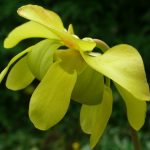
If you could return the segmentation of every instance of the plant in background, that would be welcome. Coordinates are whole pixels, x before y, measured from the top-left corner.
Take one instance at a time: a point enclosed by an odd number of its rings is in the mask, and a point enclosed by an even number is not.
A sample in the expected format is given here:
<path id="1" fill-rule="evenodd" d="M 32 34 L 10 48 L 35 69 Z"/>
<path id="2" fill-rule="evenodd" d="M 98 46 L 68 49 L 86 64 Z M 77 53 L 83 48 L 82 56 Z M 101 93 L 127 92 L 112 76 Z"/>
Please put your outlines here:
<path id="1" fill-rule="evenodd" d="M 104 42 L 98 39 L 86 38 L 81 39 L 74 33 L 73 26 L 69 25 L 68 29 L 65 29 L 59 16 L 53 12 L 36 5 L 27 5 L 18 9 L 18 14 L 23 17 L 31 21 L 29 21 L 18 27 L 13 30 L 4 41 L 4 47 L 9 48 L 13 47 L 21 41 L 28 38 L 43 38 L 45 39 L 21 52 L 13 58 L 11 60 L 5 69 L 0 73 L 0 83 L 9 70 L 6 82 L 7 89 L 15 90 L 20 90 L 28 86 L 34 79 L 38 79 L 40 82 L 32 95 L 29 106 L 29 116 L 35 127 L 41 130 L 46 130 L 58 123 L 63 118 L 67 111 L 71 99 L 76 101 L 82 104 L 80 115 L 80 122 L 82 130 L 86 133 L 91 135 L 90 138 L 90 144 L 92 149 L 95 146 L 102 134 L 107 124 L 111 114 L 113 101 L 112 92 L 110 86 L 110 81 L 112 81 L 118 90 L 124 100 L 126 107 L 128 120 L 130 124 L 135 130 L 139 130 L 144 124 L 146 112 L 146 103 L 150 98 L 149 87 L 147 83 L 143 62 L 141 56 L 135 48 L 126 44 L 117 45 L 111 48 Z M 100 51 L 95 51 L 96 46 Z"/>

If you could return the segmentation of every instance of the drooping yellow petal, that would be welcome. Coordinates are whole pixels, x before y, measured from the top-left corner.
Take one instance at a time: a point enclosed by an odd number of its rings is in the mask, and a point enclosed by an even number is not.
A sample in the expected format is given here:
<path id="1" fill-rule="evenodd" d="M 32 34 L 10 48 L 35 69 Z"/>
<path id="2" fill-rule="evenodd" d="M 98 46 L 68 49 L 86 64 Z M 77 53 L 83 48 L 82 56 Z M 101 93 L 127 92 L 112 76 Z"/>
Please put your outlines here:
<path id="1" fill-rule="evenodd" d="M 134 97 L 128 92 L 123 88 L 117 84 L 115 84 L 119 92 L 124 100 L 126 106 L 127 112 L 127 114 L 128 120 L 130 124 L 135 130 L 139 130 L 144 124 L 146 115 L 146 103 L 145 101 L 141 101 L 138 99 Z"/>
<path id="2" fill-rule="evenodd" d="M 85 70 L 80 74 L 78 75 L 76 84 L 75 85 L 74 89 L 72 93 L 72 99 L 80 103 L 86 104 L 89 105 L 97 104 L 101 102 L 103 94 L 104 84 L 104 77 L 99 73 L 88 66 L 87 66 Z"/>
<path id="3" fill-rule="evenodd" d="M 81 53 L 86 62 L 94 69 L 108 77 L 113 80 L 132 94 L 132 95 L 138 99 L 143 100 L 149 100 L 150 98 L 149 87 L 147 83 L 144 67 L 142 59 L 140 55 L 136 49 L 129 45 L 125 44 L 121 44 L 111 48 L 106 52 L 102 55 L 98 55 L 94 57 L 89 55 L 86 53 Z"/>
<path id="4" fill-rule="evenodd" d="M 9 33 L 8 37 L 5 39 L 4 43 L 4 47 L 6 48 L 10 48 L 14 46 L 20 42 L 21 41 L 28 38 L 40 37 L 41 38 L 57 39 L 59 38 L 55 35 L 49 30 L 44 26 L 35 22 L 31 21 L 28 22 L 23 24 L 17 27 Z"/>
<path id="5" fill-rule="evenodd" d="M 61 44 L 60 43 L 55 41 L 56 40 L 51 40 L 48 39 L 41 41 L 33 46 L 32 51 L 28 53 L 27 57 L 28 65 L 31 71 L 37 79 L 41 80 L 47 71 L 50 66 L 53 62 L 53 57 L 54 53 L 59 46 L 61 46 Z"/>
<path id="6" fill-rule="evenodd" d="M 19 90 L 24 88 L 28 86 L 34 79 L 34 77 L 28 67 L 27 62 L 27 58 L 25 58 L 28 56 L 25 56 L 25 57 L 21 58 L 13 67 L 9 73 L 6 81 L 6 87 L 12 90 Z"/>
<path id="7" fill-rule="evenodd" d="M 111 114 L 112 110 L 112 101 L 113 97 L 112 96 L 112 92 L 110 88 L 105 86 L 104 91 L 103 99 L 101 103 L 97 105 L 87 106 L 89 105 L 83 105 L 81 109 L 80 118 L 80 122 L 82 130 L 86 133 L 91 134 L 90 139 L 90 145 L 92 149 L 95 145 L 96 145 L 99 140 L 99 139 L 102 135 L 105 129 Z"/>
<path id="8" fill-rule="evenodd" d="M 7 66 L 0 74 L 0 84 L 1 82 L 7 73 L 9 69 L 10 66 L 14 63 L 21 57 L 30 51 L 31 51 L 32 47 L 30 47 L 25 50 L 21 52 L 11 59 Z"/>
<path id="9" fill-rule="evenodd" d="M 48 10 L 42 7 L 37 5 L 33 5 L 29 4 L 30 5 L 26 5 L 19 8 L 17 12 L 18 12 L 19 15 L 25 18 L 36 22 L 44 25 L 48 27 L 53 27 L 57 29 L 63 30 L 64 28 L 63 24 L 60 18 L 55 12 L 51 11 Z"/>
<path id="10" fill-rule="evenodd" d="M 76 72 L 75 72 L 71 74 L 63 70 L 61 66 L 56 61 L 50 68 L 32 95 L 29 108 L 29 114 L 30 118 L 33 123 L 38 129 L 45 130 L 53 126 L 59 122 L 64 116 L 65 115 L 69 105 L 70 101 L 71 93 L 73 89 L 76 79 Z"/>

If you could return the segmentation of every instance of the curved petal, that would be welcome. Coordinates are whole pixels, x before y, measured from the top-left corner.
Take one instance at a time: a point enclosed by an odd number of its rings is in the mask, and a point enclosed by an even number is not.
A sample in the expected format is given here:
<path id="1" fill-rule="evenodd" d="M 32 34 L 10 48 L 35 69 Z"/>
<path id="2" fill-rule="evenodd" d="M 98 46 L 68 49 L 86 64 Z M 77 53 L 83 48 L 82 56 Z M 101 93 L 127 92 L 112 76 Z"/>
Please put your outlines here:
<path id="1" fill-rule="evenodd" d="M 9 48 L 13 47 L 19 43 L 21 41 L 28 38 L 40 37 L 41 38 L 57 39 L 59 38 L 55 35 L 49 30 L 45 27 L 40 24 L 37 23 L 32 21 L 30 21 L 28 22 L 23 24 L 17 27 L 9 33 L 8 37 L 6 38 L 4 42 L 4 46 L 5 48 Z"/>
<path id="2" fill-rule="evenodd" d="M 84 40 L 79 39 L 76 35 L 73 35 L 69 33 L 64 30 L 60 31 L 62 30 L 58 30 L 53 28 L 49 28 L 49 30 L 58 36 L 62 41 L 65 45 L 71 49 L 73 49 L 81 51 L 91 51 L 95 48 L 96 44 L 91 38 L 91 40 L 87 40 L 83 39 Z"/>
<path id="3" fill-rule="evenodd" d="M 45 39 L 47 40 L 43 40 L 33 46 L 32 51 L 28 53 L 27 58 L 28 65 L 30 69 L 33 74 L 37 79 L 41 80 L 46 73 L 48 69 L 53 62 L 53 57 L 54 53 L 58 47 L 62 46 L 61 45 L 60 43 L 54 40 L 53 40 Z"/>
<path id="4" fill-rule="evenodd" d="M 72 99 L 80 103 L 86 104 L 88 105 L 92 105 L 100 103 L 102 99 L 104 86 L 104 77 L 99 73 L 88 66 L 87 66 L 85 70 L 80 74 L 79 75 L 78 74 L 77 81 L 73 90 L 72 95 Z"/>
<path id="5" fill-rule="evenodd" d="M 55 125 L 56 124 L 63 118 L 67 111 L 70 101 L 71 93 L 73 89 L 76 79 L 76 72 L 75 72 L 71 74 L 63 70 L 60 66 L 58 62 L 52 65 L 32 95 L 29 107 L 29 114 L 30 118 L 33 123 L 38 129 L 45 130 Z"/>
<path id="6" fill-rule="evenodd" d="M 57 29 L 63 30 L 64 28 L 63 24 L 60 18 L 55 12 L 51 11 L 48 10 L 42 7 L 37 5 L 33 5 L 29 4 L 30 5 L 26 5 L 19 8 L 17 12 L 18 12 L 19 15 L 25 18 L 36 22 L 44 25 L 48 27 L 53 27 Z"/>
<path id="7" fill-rule="evenodd" d="M 7 73 L 9 69 L 8 65 L 0 74 L 0 84 Z"/>
<path id="8" fill-rule="evenodd" d="M 94 69 L 108 77 L 117 83 L 124 88 L 129 92 L 135 97 L 138 99 L 143 100 L 149 100 L 150 98 L 149 87 L 146 78 L 143 62 L 140 55 L 136 49 L 131 46 L 124 44 L 120 44 L 122 45 L 118 45 L 111 48 L 105 53 L 102 55 L 98 55 L 94 57 L 89 55 L 86 53 L 81 53 L 86 62 Z"/>
<path id="9" fill-rule="evenodd" d="M 76 36 L 71 34 L 64 29 L 62 22 L 59 16 L 55 13 L 51 11 L 47 10 L 40 6 L 34 5 L 26 5 L 18 9 L 18 14 L 23 17 L 41 24 L 47 27 L 48 27 L 49 30 L 58 36 L 62 40 L 65 45 L 72 49 L 80 50 L 85 51 L 92 51 L 96 44 L 93 40 L 89 41 L 81 40 Z"/>
<path id="10" fill-rule="evenodd" d="M 103 99 L 101 103 L 97 105 L 87 106 L 89 105 L 83 105 L 81 109 L 80 118 L 80 122 L 82 130 L 86 133 L 91 134 L 90 139 L 90 145 L 92 149 L 97 143 L 99 139 L 102 135 L 110 117 L 112 110 L 112 101 L 113 97 L 112 96 L 112 92 L 110 88 L 105 86 L 104 91 Z"/>
<path id="11" fill-rule="evenodd" d="M 30 51 L 31 51 L 32 47 L 30 47 L 25 50 L 21 52 L 11 59 L 7 66 L 0 74 L 0 84 L 1 82 L 6 74 L 7 74 L 8 71 L 10 66 L 14 63 L 21 57 Z"/>
<path id="12" fill-rule="evenodd" d="M 13 67 L 9 73 L 6 81 L 6 87 L 12 90 L 18 90 L 22 89 L 26 87 L 33 81 L 34 77 L 28 67 L 26 59 L 26 56 L 24 57 L 17 62 Z"/>
<path id="13" fill-rule="evenodd" d="M 34 77 L 28 67 L 27 62 L 27 58 L 25 58 L 28 56 L 26 56 L 22 58 L 13 66 L 13 67 L 9 73 L 7 77 L 6 83 L 6 87 L 12 90 L 19 90 L 24 88 L 28 86 L 34 79 Z"/>
<path id="14" fill-rule="evenodd" d="M 144 124 L 146 115 L 146 111 L 147 107 L 146 108 L 146 103 L 145 101 L 141 101 L 138 99 L 137 99 L 134 97 L 128 92 L 123 88 L 117 84 L 114 85 L 117 87 L 117 88 L 119 92 L 124 100 L 126 106 L 127 112 L 127 114 L 128 120 L 130 124 L 135 130 L 139 130 Z"/>

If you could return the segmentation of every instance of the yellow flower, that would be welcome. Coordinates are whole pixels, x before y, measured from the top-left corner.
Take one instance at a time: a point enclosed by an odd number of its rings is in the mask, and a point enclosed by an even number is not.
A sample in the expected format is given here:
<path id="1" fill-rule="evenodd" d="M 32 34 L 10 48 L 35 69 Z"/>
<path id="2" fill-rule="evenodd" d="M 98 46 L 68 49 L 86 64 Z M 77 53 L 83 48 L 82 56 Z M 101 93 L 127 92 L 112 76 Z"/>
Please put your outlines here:
<path id="1" fill-rule="evenodd" d="M 35 78 L 41 81 L 37 88 L 35 90 L 31 98 L 29 109 L 29 115 L 31 120 L 38 129 L 45 130 L 51 127 L 60 121 L 64 116 L 68 108 L 70 101 L 71 96 L 75 101 L 86 104 L 96 104 L 100 103 L 103 91 L 104 81 L 102 75 L 98 73 L 88 66 L 80 54 L 80 50 L 85 51 L 90 51 L 97 45 L 92 39 L 86 38 L 82 40 L 77 37 L 73 32 L 73 28 L 72 25 L 69 26 L 68 31 L 64 28 L 61 20 L 57 14 L 53 12 L 36 5 L 28 5 L 22 7 L 18 9 L 18 13 L 22 16 L 32 20 L 14 29 L 7 37 L 4 42 L 4 48 L 10 48 L 14 46 L 24 39 L 34 37 L 47 38 L 28 48 L 16 56 L 11 60 L 6 68 L 1 72 L 0 77 L 0 81 L 2 81 L 10 66 L 14 64 L 8 75 L 6 82 L 7 87 L 12 90 L 19 90 L 24 88 L 28 86 Z M 80 81 L 83 77 L 84 74 L 88 74 L 85 80 Z M 61 48 L 65 45 L 68 48 Z M 80 89 L 78 87 L 81 82 Z M 101 83 L 97 86 L 97 82 Z M 90 82 L 86 82 L 87 79 Z"/>
<path id="2" fill-rule="evenodd" d="M 41 81 L 33 93 L 30 101 L 29 110 L 29 115 L 31 120 L 36 127 L 42 130 L 45 130 L 53 126 L 63 118 L 69 106 L 70 98 L 83 104 L 80 115 L 80 121 L 83 131 L 91 135 L 90 142 L 92 148 L 96 145 L 106 126 L 112 111 L 112 92 L 110 86 L 110 79 L 112 80 L 123 98 L 125 102 L 127 110 L 127 114 L 129 122 L 134 129 L 139 130 L 144 123 L 146 110 L 146 101 L 150 99 L 149 88 L 146 79 L 143 62 L 137 50 L 131 46 L 126 44 L 121 44 L 110 48 L 102 41 L 89 38 L 80 39 L 76 34 L 75 36 L 72 25 L 69 26 L 68 30 L 65 29 L 59 16 L 53 12 L 36 5 L 27 5 L 18 9 L 18 14 L 23 17 L 29 20 L 28 22 L 14 29 L 4 41 L 4 47 L 9 48 L 13 47 L 21 41 L 27 38 L 39 37 L 45 39 L 20 53 L 11 60 L 6 68 L 0 73 L 0 83 L 11 66 L 14 64 L 8 75 L 6 82 L 6 86 L 10 89 L 15 90 L 19 90 L 28 86 L 35 78 Z M 96 46 L 102 50 L 98 52 L 93 51 Z M 61 46 L 67 46 L 65 48 Z"/>

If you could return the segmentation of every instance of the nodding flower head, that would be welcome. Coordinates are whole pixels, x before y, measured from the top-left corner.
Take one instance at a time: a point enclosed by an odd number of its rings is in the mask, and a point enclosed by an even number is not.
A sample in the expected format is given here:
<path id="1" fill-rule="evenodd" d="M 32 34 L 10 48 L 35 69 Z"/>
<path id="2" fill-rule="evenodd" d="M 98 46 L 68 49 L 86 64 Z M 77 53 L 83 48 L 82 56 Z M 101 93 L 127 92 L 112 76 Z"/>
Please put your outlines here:
<path id="1" fill-rule="evenodd" d="M 112 81 L 121 95 L 125 103 L 127 111 L 127 116 L 130 124 L 134 129 L 139 130 L 144 123 L 146 110 L 146 101 L 150 99 L 149 88 L 146 79 L 143 62 L 137 50 L 133 47 L 126 44 L 122 44 L 109 48 L 107 44 L 100 40 L 89 38 L 85 38 L 81 39 L 74 33 L 73 26 L 69 25 L 68 29 L 65 29 L 59 16 L 54 12 L 48 10 L 36 5 L 27 5 L 18 9 L 18 14 L 23 17 L 29 20 L 29 21 L 12 30 L 4 42 L 4 47 L 9 48 L 13 47 L 21 41 L 28 38 L 43 38 L 43 40 L 21 52 L 13 58 L 11 60 L 5 69 L 0 73 L 0 83 L 9 70 L 6 82 L 7 87 L 12 90 L 19 90 L 28 86 L 34 79 L 38 79 L 40 83 L 32 94 L 29 106 L 29 116 L 34 125 L 39 129 L 45 130 L 55 125 L 63 118 L 67 111 L 69 106 L 70 100 L 71 99 L 83 104 L 81 109 L 80 118 L 81 127 L 85 133 L 91 134 L 90 143 L 92 148 L 96 145 L 104 130 L 110 117 L 112 110 L 112 100 L 113 102 L 112 92 L 110 86 L 110 81 Z M 95 46 L 99 48 L 99 52 L 94 51 Z"/>

